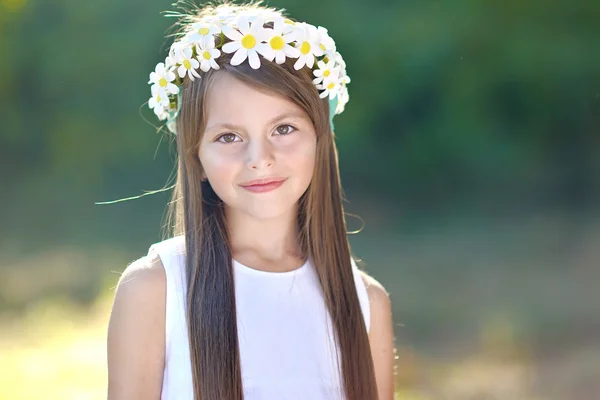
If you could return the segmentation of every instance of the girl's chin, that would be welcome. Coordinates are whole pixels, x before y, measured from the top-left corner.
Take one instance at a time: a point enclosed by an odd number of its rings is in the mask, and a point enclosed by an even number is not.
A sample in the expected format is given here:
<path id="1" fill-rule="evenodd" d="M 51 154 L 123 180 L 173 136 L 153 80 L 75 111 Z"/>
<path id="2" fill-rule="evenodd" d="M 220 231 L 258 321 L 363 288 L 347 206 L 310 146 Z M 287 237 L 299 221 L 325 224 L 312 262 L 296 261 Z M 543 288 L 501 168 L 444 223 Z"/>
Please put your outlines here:
<path id="1" fill-rule="evenodd" d="M 230 214 L 238 214 L 240 213 L 256 219 L 271 219 L 281 217 L 296 211 L 296 203 L 284 203 L 286 204 L 265 201 L 260 204 L 253 204 L 255 205 L 245 204 L 240 207 L 236 207 L 228 206 L 227 212 Z"/>

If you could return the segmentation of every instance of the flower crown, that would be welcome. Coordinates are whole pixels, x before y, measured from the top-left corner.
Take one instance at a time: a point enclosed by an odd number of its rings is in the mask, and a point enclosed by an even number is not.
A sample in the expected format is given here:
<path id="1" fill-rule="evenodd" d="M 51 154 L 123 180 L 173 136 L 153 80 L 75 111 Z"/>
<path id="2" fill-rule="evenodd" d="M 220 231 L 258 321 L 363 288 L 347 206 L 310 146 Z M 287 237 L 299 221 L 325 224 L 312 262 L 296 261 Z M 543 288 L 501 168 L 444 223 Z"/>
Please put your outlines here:
<path id="1" fill-rule="evenodd" d="M 346 73 L 346 66 L 326 28 L 313 26 L 304 22 L 295 22 L 283 16 L 281 12 L 273 9 L 243 9 L 226 6 L 218 6 L 211 15 L 201 16 L 189 16 L 180 37 L 171 46 L 165 61 L 157 64 L 154 72 L 150 73 L 151 97 L 148 104 L 160 120 L 167 120 L 166 125 L 171 132 L 176 134 L 175 119 L 181 106 L 179 95 L 183 80 L 187 76 L 190 80 L 201 79 L 198 69 L 206 72 L 212 69 L 219 70 L 218 58 L 222 53 L 234 53 L 230 61 L 231 65 L 239 65 L 247 59 L 252 69 L 259 69 L 261 64 L 260 54 L 264 59 L 281 64 L 288 58 L 297 59 L 294 65 L 296 71 L 306 66 L 312 69 L 314 76 L 313 83 L 320 92 L 320 98 L 329 97 L 331 122 L 334 115 L 342 113 L 349 98 L 346 85 L 350 80 Z M 272 22 L 272 28 L 263 26 Z M 225 37 L 229 38 L 230 42 L 225 43 Z"/>

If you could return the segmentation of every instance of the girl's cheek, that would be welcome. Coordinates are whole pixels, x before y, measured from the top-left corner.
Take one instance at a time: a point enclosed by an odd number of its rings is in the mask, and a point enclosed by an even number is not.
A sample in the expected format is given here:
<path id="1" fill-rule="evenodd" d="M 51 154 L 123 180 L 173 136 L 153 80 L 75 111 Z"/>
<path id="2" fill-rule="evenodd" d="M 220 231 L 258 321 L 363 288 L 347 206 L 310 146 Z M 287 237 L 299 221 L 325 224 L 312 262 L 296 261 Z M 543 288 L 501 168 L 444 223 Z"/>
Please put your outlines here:
<path id="1" fill-rule="evenodd" d="M 313 139 L 307 137 L 299 137 L 295 140 L 282 141 L 281 143 L 277 148 L 283 153 L 289 156 L 293 156 L 298 155 L 304 157 L 311 153 L 315 153 L 316 143 Z"/>
<path id="2" fill-rule="evenodd" d="M 208 163 L 221 166 L 230 164 L 244 158 L 243 157 L 243 153 L 240 148 L 226 148 L 215 146 L 210 147 L 212 148 L 207 148 L 205 152 L 205 158 Z"/>
<path id="3" fill-rule="evenodd" d="M 316 153 L 316 142 L 311 140 L 308 140 L 297 143 L 296 145 L 291 151 L 298 157 L 305 159 L 303 160 L 314 158 Z"/>

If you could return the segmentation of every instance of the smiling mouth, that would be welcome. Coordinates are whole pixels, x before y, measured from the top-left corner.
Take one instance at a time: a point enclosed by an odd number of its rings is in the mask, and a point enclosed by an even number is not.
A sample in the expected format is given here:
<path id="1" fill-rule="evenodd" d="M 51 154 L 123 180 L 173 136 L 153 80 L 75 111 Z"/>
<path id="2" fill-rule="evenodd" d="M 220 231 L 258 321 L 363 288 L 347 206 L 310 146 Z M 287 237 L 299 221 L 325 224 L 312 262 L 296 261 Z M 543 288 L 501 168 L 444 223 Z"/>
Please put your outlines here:
<path id="1" fill-rule="evenodd" d="M 276 180 L 270 179 L 272 180 L 263 180 L 262 182 L 259 180 L 255 183 L 247 185 L 239 185 L 243 188 L 249 191 L 254 192 L 267 192 L 275 189 L 281 186 L 287 179 Z"/>

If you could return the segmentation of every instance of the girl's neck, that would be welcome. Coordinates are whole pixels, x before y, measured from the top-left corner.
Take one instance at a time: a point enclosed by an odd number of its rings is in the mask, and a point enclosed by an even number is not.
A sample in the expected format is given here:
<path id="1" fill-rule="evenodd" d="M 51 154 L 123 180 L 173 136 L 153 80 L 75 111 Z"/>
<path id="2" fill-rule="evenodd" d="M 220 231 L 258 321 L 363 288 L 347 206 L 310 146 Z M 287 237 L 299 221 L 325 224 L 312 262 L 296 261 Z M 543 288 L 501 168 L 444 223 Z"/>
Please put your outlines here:
<path id="1" fill-rule="evenodd" d="M 290 269 L 301 266 L 306 261 L 300 247 L 298 222 L 296 212 L 290 212 L 274 218 L 264 219 L 258 219 L 248 215 L 229 210 L 226 214 L 226 218 L 230 244 L 233 258 L 244 264 L 259 267 L 264 265 L 266 270 L 268 265 L 278 270 L 285 269 Z"/>

